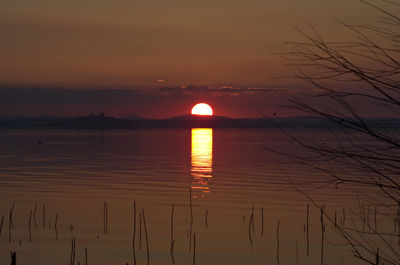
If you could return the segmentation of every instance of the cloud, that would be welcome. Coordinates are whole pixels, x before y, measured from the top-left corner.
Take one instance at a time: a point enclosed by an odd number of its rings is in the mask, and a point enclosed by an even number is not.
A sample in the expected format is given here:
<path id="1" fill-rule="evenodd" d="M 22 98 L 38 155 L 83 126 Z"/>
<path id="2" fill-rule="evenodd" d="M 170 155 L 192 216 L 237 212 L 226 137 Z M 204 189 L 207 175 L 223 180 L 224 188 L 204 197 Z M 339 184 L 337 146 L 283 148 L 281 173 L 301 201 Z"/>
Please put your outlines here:
<path id="1" fill-rule="evenodd" d="M 210 97 L 227 96 L 255 95 L 260 94 L 281 93 L 285 93 L 289 91 L 289 89 L 278 88 L 262 87 L 235 87 L 228 85 L 226 86 L 215 87 L 201 86 L 192 86 L 170 87 L 164 87 L 152 89 L 149 93 L 154 93 L 155 95 L 166 96 L 180 95 L 193 96 L 206 96 Z"/>

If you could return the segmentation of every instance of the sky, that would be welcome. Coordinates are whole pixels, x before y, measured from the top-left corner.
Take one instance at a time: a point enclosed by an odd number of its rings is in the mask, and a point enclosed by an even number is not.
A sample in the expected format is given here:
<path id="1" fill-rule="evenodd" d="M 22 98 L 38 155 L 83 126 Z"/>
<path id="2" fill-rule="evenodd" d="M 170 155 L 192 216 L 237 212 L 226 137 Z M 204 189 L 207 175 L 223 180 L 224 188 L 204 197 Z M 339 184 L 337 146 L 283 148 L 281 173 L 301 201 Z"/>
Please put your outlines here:
<path id="1" fill-rule="evenodd" d="M 204 0 L 200 1 L 182 0 L 115 0 L 111 1 L 99 0 L 64 1 L 52 0 L 1 0 L 0 8 L 0 116 L 73 116 L 99 112 L 120 117 L 138 116 L 152 118 L 164 118 L 187 114 L 194 103 L 204 101 L 212 105 L 217 115 L 235 117 L 254 117 L 278 111 L 281 116 L 297 115 L 291 111 L 278 107 L 288 103 L 288 96 L 310 88 L 299 80 L 291 79 L 294 69 L 281 58 L 280 54 L 288 50 L 286 43 L 301 39 L 294 27 L 309 28 L 310 24 L 332 40 L 341 40 L 350 35 L 334 18 L 357 24 L 377 17 L 376 12 L 366 7 L 356 0 L 261 0 Z"/>

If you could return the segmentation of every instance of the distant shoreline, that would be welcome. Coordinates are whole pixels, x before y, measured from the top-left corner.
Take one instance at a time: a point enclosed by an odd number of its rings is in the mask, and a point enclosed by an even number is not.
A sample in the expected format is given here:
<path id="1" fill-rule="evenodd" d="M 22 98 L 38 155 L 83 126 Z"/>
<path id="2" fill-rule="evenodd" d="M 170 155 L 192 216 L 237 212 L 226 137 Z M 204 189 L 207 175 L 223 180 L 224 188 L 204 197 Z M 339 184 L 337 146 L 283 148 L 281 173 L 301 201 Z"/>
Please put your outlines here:
<path id="1" fill-rule="evenodd" d="M 92 115 L 81 117 L 0 117 L 0 128 L 41 129 L 101 129 L 105 130 L 112 129 L 147 129 L 176 128 L 258 128 L 262 129 L 287 128 L 322 129 L 343 127 L 337 124 L 324 120 L 318 117 L 306 116 L 278 118 L 280 117 L 264 118 L 243 118 L 237 119 L 218 116 L 209 117 L 205 116 L 194 116 L 190 115 L 175 117 L 167 119 L 123 119 L 102 115 L 104 114 L 96 115 Z M 380 128 L 400 128 L 400 118 L 365 118 L 365 120 L 371 127 Z"/>

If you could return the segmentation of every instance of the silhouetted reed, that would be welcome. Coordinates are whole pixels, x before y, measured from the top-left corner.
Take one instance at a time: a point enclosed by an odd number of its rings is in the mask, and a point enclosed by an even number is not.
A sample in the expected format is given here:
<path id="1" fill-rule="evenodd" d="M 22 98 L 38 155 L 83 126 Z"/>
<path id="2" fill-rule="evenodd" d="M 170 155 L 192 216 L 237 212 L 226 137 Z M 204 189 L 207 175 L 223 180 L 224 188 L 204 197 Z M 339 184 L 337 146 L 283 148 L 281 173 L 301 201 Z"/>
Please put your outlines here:
<path id="1" fill-rule="evenodd" d="M 308 257 L 309 255 L 309 205 L 307 202 L 307 207 L 306 211 L 307 215 L 306 222 L 306 252 Z"/>
<path id="2" fill-rule="evenodd" d="M 343 208 L 343 219 L 342 226 L 345 227 L 346 221 L 346 217 L 345 208 Z"/>
<path id="3" fill-rule="evenodd" d="M 16 203 L 14 202 L 16 201 L 14 201 L 10 210 L 10 220 L 11 228 L 14 229 L 15 229 L 13 221 L 13 215 Z"/>
<path id="4" fill-rule="evenodd" d="M 324 263 L 324 235 L 325 231 L 324 216 L 324 211 L 325 205 L 324 205 L 320 207 L 321 211 L 320 219 L 321 225 L 321 251 L 320 264 L 323 265 Z"/>
<path id="5" fill-rule="evenodd" d="M 191 187 L 189 187 L 189 196 L 190 212 L 190 229 L 189 236 L 190 240 L 189 245 L 189 252 L 191 252 L 192 240 L 192 235 L 193 221 L 193 217 L 192 200 L 192 196 Z"/>
<path id="6" fill-rule="evenodd" d="M 277 265 L 281 264 L 280 263 L 280 234 L 279 236 L 280 228 L 280 220 L 278 220 L 276 233 L 277 241 L 277 247 L 276 251 Z"/>
<path id="7" fill-rule="evenodd" d="M 107 234 L 108 228 L 108 207 L 107 202 L 104 202 L 103 215 L 103 222 L 104 222 L 103 226 L 104 230 L 103 233 L 106 234 Z"/>
<path id="8" fill-rule="evenodd" d="M 71 241 L 71 249 L 70 260 L 70 264 L 73 265 L 75 264 L 75 239 L 74 237 Z"/>
<path id="9" fill-rule="evenodd" d="M 0 236 L 2 233 L 3 224 L 4 220 L 4 216 L 2 216 L 0 226 Z"/>
<path id="10" fill-rule="evenodd" d="M 32 240 L 31 227 L 32 211 L 33 210 L 30 210 L 29 215 L 28 227 L 29 235 L 29 241 L 31 244 Z"/>
<path id="11" fill-rule="evenodd" d="M 174 235 L 174 202 L 172 205 L 171 214 L 170 221 L 171 219 L 171 224 L 170 241 L 170 253 L 173 264 L 175 264 L 174 253 L 174 242 L 175 244 Z"/>
<path id="12" fill-rule="evenodd" d="M 9 243 L 11 243 L 11 238 L 12 238 L 11 234 L 12 226 L 12 214 L 13 210 L 11 209 L 10 208 L 9 215 L 9 224 L 8 229 L 9 227 L 9 234 L 8 232 L 9 236 Z"/>
<path id="13" fill-rule="evenodd" d="M 253 245 L 252 234 L 252 229 L 254 232 L 254 207 L 253 205 L 252 210 L 249 220 L 248 232 L 250 244 Z"/>
<path id="14" fill-rule="evenodd" d="M 376 232 L 377 230 L 377 207 L 375 204 L 374 215 L 374 228 Z"/>
<path id="15" fill-rule="evenodd" d="M 193 237 L 193 265 L 197 264 L 196 263 L 196 235 L 194 232 Z"/>
<path id="16" fill-rule="evenodd" d="M 208 209 L 206 209 L 205 218 L 205 226 L 207 230 L 208 228 Z"/>
<path id="17" fill-rule="evenodd" d="M 58 222 L 58 214 L 56 214 L 55 218 L 54 227 L 56 238 L 57 241 L 58 239 L 58 230 L 57 226 Z"/>
<path id="18" fill-rule="evenodd" d="M 380 264 L 379 249 L 380 248 L 377 248 L 376 255 L 376 265 L 379 265 Z"/>
<path id="19" fill-rule="evenodd" d="M 88 255 L 87 248 L 85 248 L 85 265 L 88 265 Z"/>
<path id="20" fill-rule="evenodd" d="M 134 201 L 133 210 L 133 216 L 134 220 L 133 225 L 134 223 L 133 232 L 133 239 L 132 243 L 133 259 L 133 264 L 136 265 L 136 255 L 135 248 L 136 232 L 136 201 Z"/>
<path id="21" fill-rule="evenodd" d="M 43 204 L 42 209 L 42 227 L 44 231 L 45 228 L 45 223 L 46 215 L 46 211 L 45 204 Z"/>
<path id="22" fill-rule="evenodd" d="M 146 223 L 145 218 L 144 210 L 142 207 L 142 212 L 144 228 L 145 234 L 146 244 L 147 260 L 147 265 L 149 265 L 150 259 L 149 245 L 149 241 L 148 236 Z"/>
<path id="23" fill-rule="evenodd" d="M 10 253 L 11 259 L 11 265 L 16 265 L 16 252 L 12 252 Z"/>
<path id="24" fill-rule="evenodd" d="M 33 214 L 34 228 L 37 229 L 36 213 L 37 207 L 37 202 L 35 202 L 35 204 Z"/>
<path id="25" fill-rule="evenodd" d="M 139 215 L 140 219 L 139 217 L 140 220 L 139 225 L 139 250 L 141 250 L 142 240 L 142 214 L 140 211 Z"/>
<path id="26" fill-rule="evenodd" d="M 261 235 L 263 238 L 264 232 L 264 211 L 262 206 L 261 211 Z"/>

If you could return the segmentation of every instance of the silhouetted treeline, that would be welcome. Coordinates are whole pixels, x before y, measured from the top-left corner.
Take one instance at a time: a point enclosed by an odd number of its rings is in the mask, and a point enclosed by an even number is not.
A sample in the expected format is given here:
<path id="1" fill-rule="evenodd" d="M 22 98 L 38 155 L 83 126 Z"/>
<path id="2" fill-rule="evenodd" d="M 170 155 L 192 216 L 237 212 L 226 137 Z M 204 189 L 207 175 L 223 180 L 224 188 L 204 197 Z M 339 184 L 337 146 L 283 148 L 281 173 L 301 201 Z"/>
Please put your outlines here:
<path id="1" fill-rule="evenodd" d="M 133 120 L 117 118 L 102 114 L 96 115 L 92 114 L 84 117 L 0 117 L 0 128 L 64 128 L 87 129 L 128 129 L 151 128 L 246 128 L 296 128 L 313 129 L 334 128 L 332 124 L 318 117 L 298 117 L 276 118 L 235 119 L 219 116 L 207 117 L 187 115 L 166 119 L 137 119 Z M 366 120 L 371 126 L 385 128 L 400 128 L 400 119 L 392 118 L 370 118 Z"/>

